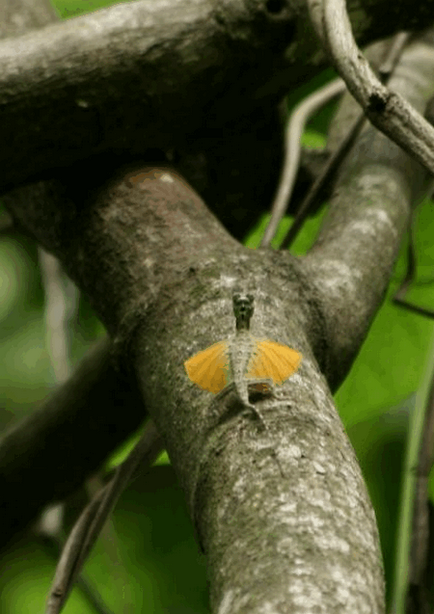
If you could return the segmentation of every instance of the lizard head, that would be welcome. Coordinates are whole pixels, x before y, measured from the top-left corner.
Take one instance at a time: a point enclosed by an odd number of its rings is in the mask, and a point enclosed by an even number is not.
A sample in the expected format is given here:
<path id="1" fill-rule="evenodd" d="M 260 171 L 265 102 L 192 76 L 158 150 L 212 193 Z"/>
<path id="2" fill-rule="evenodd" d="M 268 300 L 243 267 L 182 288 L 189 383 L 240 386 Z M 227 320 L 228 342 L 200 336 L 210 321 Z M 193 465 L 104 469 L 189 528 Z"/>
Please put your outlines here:
<path id="1" fill-rule="evenodd" d="M 250 294 L 245 294 L 237 293 L 233 295 L 233 305 L 234 313 L 236 320 L 236 329 L 239 330 L 244 329 L 248 330 L 250 325 L 250 318 L 252 317 L 254 310 L 253 301 L 254 303 L 254 296 Z"/>

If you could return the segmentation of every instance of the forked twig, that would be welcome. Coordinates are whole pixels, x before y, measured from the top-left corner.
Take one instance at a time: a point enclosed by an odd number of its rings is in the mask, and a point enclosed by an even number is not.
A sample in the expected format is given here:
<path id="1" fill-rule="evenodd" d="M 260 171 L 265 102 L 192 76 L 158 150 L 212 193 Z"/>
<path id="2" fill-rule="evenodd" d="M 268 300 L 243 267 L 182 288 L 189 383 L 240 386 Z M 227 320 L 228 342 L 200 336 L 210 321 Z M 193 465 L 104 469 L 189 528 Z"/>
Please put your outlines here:
<path id="1" fill-rule="evenodd" d="M 412 105 L 401 96 L 385 87 L 376 76 L 355 42 L 346 8 L 345 0 L 324 0 L 319 6 L 316 0 L 307 0 L 311 15 L 315 14 L 314 25 L 319 28 L 320 36 L 326 39 L 326 45 L 337 70 L 346 83 L 349 90 L 363 108 L 367 116 L 375 126 L 411 155 L 431 173 L 434 174 L 434 128 Z M 321 10 L 324 21 L 324 28 L 322 28 L 322 19 L 318 20 L 318 14 Z"/>
<path id="2" fill-rule="evenodd" d="M 162 449 L 163 444 L 153 422 L 149 421 L 141 438 L 129 456 L 117 469 L 113 478 L 94 498 L 85 508 L 69 535 L 58 564 L 47 602 L 46 614 L 59 614 L 72 588 L 74 582 L 98 536 L 108 516 L 125 488 L 144 466 L 149 466 L 156 458 Z"/>
<path id="3" fill-rule="evenodd" d="M 358 114 L 348 131 L 339 145 L 326 163 L 322 171 L 313 184 L 298 209 L 293 222 L 281 244 L 279 249 L 286 249 L 291 246 L 303 225 L 312 206 L 320 197 L 327 184 L 332 181 L 334 175 L 359 134 L 365 122 L 365 116 L 362 109 Z M 410 34 L 405 32 L 400 32 L 394 38 L 379 69 L 381 79 L 385 82 L 389 79 L 394 70 L 409 39 Z"/>

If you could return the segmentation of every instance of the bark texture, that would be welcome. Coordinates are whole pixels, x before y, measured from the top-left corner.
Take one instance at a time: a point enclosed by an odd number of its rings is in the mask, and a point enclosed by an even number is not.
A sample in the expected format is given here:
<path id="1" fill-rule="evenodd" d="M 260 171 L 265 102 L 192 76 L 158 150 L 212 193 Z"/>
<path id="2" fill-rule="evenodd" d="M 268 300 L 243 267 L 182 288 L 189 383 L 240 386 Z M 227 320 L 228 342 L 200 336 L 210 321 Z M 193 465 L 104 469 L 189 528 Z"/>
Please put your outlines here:
<path id="1" fill-rule="evenodd" d="M 298 86 L 324 66 L 324 58 L 308 20 L 305 4 L 300 0 L 185 0 L 169 3 L 165 0 L 142 0 L 121 4 L 3 40 L 0 46 L 0 128 L 4 143 L 0 157 L 2 172 L 0 193 L 14 186 L 52 174 L 54 169 L 70 166 L 75 161 L 109 152 L 121 158 L 149 155 L 149 150 L 188 149 L 192 141 L 196 141 L 196 151 L 200 151 L 200 140 L 229 138 L 233 132 L 245 132 L 257 123 L 261 108 L 272 108 L 288 89 Z M 391 11 L 389 1 L 372 3 L 351 2 L 349 8 L 358 42 L 364 44 L 404 28 L 423 28 L 434 15 L 434 1 L 428 0 L 416 12 L 413 2 L 400 2 L 399 10 Z M 17 25 L 21 30 L 35 12 L 35 25 L 42 25 L 44 20 L 35 9 L 27 19 L 17 18 Z M 3 13 L 12 19 L 12 8 L 4 3 Z M 10 25 L 5 33 L 13 32 Z"/>
<path id="2" fill-rule="evenodd" d="M 17 221 L 47 249 L 58 256 L 71 276 L 89 297 L 116 344 L 119 360 L 137 376 L 141 395 L 164 440 L 185 492 L 200 542 L 209 560 L 212 612 L 227 614 L 273 612 L 297 614 L 319 611 L 334 613 L 383 613 L 384 591 L 380 549 L 375 518 L 355 455 L 334 406 L 331 393 L 346 376 L 386 290 L 397 251 L 423 178 L 420 170 L 403 152 L 370 127 L 349 159 L 322 230 L 311 252 L 304 258 L 267 250 L 248 250 L 234 240 L 181 175 L 168 166 L 141 167 L 136 161 L 127 170 L 107 165 L 97 173 L 79 166 L 63 171 L 61 180 L 46 181 L 9 192 L 3 199 Z M 159 53 L 170 48 L 170 40 L 161 34 L 161 45 L 153 48 L 146 39 L 140 42 L 168 78 L 160 94 L 161 138 L 164 145 L 175 112 L 190 139 L 203 120 L 201 103 L 208 101 L 207 130 L 250 115 L 252 91 L 262 101 L 273 98 L 279 89 L 273 79 L 265 80 L 260 55 L 271 67 L 268 44 L 286 63 L 292 51 L 285 50 L 290 4 L 273 13 L 274 2 L 229 2 L 206 5 L 198 0 L 188 3 L 182 23 L 198 43 L 188 75 L 162 62 Z M 255 294 L 256 308 L 251 333 L 285 343 L 303 353 L 302 368 L 279 389 L 274 399 L 258 399 L 272 438 L 262 430 L 252 415 L 243 415 L 231 388 L 218 398 L 197 389 L 186 377 L 183 360 L 233 331 L 232 292 L 242 288 Z M 432 48 L 414 45 L 405 57 L 403 70 L 392 85 L 422 110 L 431 94 L 434 72 Z M 107 70 L 118 76 L 116 83 L 132 88 L 123 78 L 114 40 L 107 40 Z M 170 89 L 177 79 L 201 100 L 186 110 L 187 93 Z M 120 142 L 132 135 L 125 115 L 123 130 L 114 124 L 109 128 Z M 221 48 L 228 66 L 209 69 L 210 56 Z M 240 79 L 239 57 L 249 78 L 260 75 L 262 87 Z M 133 32 L 143 3 L 135 4 L 127 14 Z M 96 13 L 79 37 L 96 33 Z M 26 55 L 27 60 L 37 56 L 36 38 L 26 39 L 35 53 Z M 190 49 L 182 36 L 175 39 L 175 49 Z M 277 454 L 287 477 L 282 480 L 273 453 Z M 75 35 L 68 30 L 64 45 L 71 45 Z M 191 20 L 193 6 L 196 10 L 202 21 Z M 205 45 L 204 32 L 209 34 L 210 46 Z M 232 85 L 224 96 L 227 77 Z M 68 112 L 79 113 L 72 102 Z M 143 117 L 133 106 L 133 117 Z M 71 60 L 72 74 L 78 66 Z"/>

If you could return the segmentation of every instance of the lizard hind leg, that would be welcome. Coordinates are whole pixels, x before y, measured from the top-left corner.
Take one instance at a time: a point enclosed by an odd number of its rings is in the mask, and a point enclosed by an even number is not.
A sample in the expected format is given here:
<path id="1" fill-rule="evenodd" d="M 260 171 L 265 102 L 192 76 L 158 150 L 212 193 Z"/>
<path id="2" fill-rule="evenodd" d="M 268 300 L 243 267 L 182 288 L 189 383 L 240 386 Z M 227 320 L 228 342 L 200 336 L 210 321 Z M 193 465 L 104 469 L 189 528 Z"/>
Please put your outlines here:
<path id="1" fill-rule="evenodd" d="M 247 384 L 248 394 L 249 400 L 256 402 L 265 398 L 274 397 L 274 391 L 273 380 L 266 378 L 261 379 L 249 380 Z"/>
<path id="2" fill-rule="evenodd" d="M 260 411 L 256 406 L 255 403 L 267 397 L 273 396 L 273 383 L 271 379 L 267 379 L 259 379 L 249 380 L 243 390 L 239 390 L 239 395 L 247 411 L 251 411 L 259 421 L 264 430 L 268 431 L 265 421 Z"/>

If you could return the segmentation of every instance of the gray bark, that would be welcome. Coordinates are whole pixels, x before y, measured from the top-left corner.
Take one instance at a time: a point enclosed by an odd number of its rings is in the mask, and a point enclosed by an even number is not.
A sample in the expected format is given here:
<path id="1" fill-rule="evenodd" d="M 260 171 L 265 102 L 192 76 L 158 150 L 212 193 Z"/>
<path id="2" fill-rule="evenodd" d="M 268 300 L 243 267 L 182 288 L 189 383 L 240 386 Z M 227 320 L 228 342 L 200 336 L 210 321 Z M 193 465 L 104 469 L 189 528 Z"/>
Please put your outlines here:
<path id="1" fill-rule="evenodd" d="M 305 5 L 301 0 L 225 0 L 183 0 L 175 2 L 143 0 L 110 8 L 4 39 L 0 45 L 0 130 L 2 138 L 0 193 L 25 182 L 48 176 L 54 169 L 67 168 L 76 161 L 109 151 L 123 157 L 144 155 L 145 150 L 183 148 L 193 140 L 223 138 L 252 126 L 259 109 L 273 106 L 289 88 L 299 85 L 324 66 L 324 56 L 308 23 Z M 401 3 L 399 12 L 390 11 L 387 0 L 372 4 L 353 2 L 349 8 L 354 20 L 355 34 L 361 45 L 402 28 L 425 27 L 428 19 L 434 17 L 434 1 L 428 0 L 418 14 L 412 2 Z M 4 2 L 5 21 L 17 13 Z M 16 19 L 16 26 L 22 29 L 31 19 L 31 12 L 26 20 Z M 13 31 L 10 24 L 3 30 L 6 35 Z"/>
<path id="2" fill-rule="evenodd" d="M 164 439 L 174 467 L 183 486 L 198 535 L 208 559 L 213 613 L 292 612 L 371 613 L 384 612 L 384 591 L 380 550 L 374 513 L 354 454 L 330 396 L 346 375 L 385 293 L 397 251 L 423 180 L 422 172 L 405 154 L 370 127 L 348 161 L 318 240 L 306 257 L 297 259 L 287 253 L 242 248 L 228 233 L 183 178 L 170 168 L 134 168 L 114 174 L 111 167 L 82 184 L 71 171 L 61 179 L 13 190 L 4 197 L 6 205 L 24 228 L 61 260 L 69 274 L 90 297 L 97 312 L 116 342 L 119 360 L 125 361 L 137 376 L 143 400 Z M 280 91 L 272 77 L 267 83 L 260 61 L 253 84 L 243 92 L 238 82 L 223 96 L 223 86 L 239 75 L 239 53 L 250 76 L 262 53 L 270 61 L 268 45 L 273 38 L 280 58 L 285 46 L 277 34 L 286 28 L 286 9 L 273 17 L 260 2 L 245 4 L 228 2 L 210 10 L 219 33 L 210 36 L 210 47 L 205 46 L 202 31 L 193 37 L 205 58 L 193 55 L 191 73 L 179 75 L 178 81 L 200 100 L 189 109 L 192 116 L 184 131 L 197 124 L 204 100 L 219 112 L 209 118 L 213 128 L 240 117 L 244 95 L 248 117 L 254 92 L 263 105 Z M 231 294 L 241 286 L 255 294 L 256 309 L 251 333 L 286 343 L 303 353 L 302 367 L 276 393 L 276 397 L 260 402 L 272 438 L 262 431 L 252 416 L 242 415 L 231 389 L 219 399 L 199 390 L 185 377 L 184 359 L 232 332 Z M 432 49 L 413 47 L 404 58 L 409 67 L 392 84 L 422 110 L 430 95 L 434 76 Z M 169 105 L 186 120 L 185 91 L 174 97 L 175 90 L 162 88 L 161 101 L 161 145 L 168 144 Z M 107 68 L 131 92 L 113 51 L 108 51 Z M 219 45 L 228 67 L 202 71 Z M 288 478 L 281 479 L 271 451 L 276 452 Z M 128 141 L 128 118 L 117 136 Z M 170 64 L 168 86 L 177 73 Z M 65 111 L 79 114 L 72 101 Z M 162 60 L 157 46 L 155 64 Z M 200 81 L 196 90 L 191 74 Z"/>

